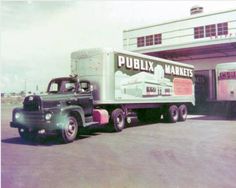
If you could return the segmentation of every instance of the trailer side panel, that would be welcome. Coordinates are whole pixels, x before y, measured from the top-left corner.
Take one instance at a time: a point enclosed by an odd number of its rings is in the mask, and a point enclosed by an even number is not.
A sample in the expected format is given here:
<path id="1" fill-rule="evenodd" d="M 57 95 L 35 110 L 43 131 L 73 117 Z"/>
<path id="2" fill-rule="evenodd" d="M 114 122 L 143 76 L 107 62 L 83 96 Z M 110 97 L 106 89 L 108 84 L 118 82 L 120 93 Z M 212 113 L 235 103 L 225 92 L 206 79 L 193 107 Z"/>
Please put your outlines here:
<path id="1" fill-rule="evenodd" d="M 193 72 L 193 68 L 171 63 L 168 63 L 164 61 L 145 58 L 119 53 L 114 53 L 115 63 L 115 74 L 115 100 L 144 101 L 161 102 L 166 101 L 166 98 L 172 102 L 178 102 L 183 99 L 190 101 L 186 98 L 191 98 L 194 94 Z"/>
<path id="2" fill-rule="evenodd" d="M 151 103 L 195 103 L 194 92 L 193 70 L 193 66 L 185 64 L 135 53 L 125 51 L 101 49 L 94 49 L 92 50 L 83 50 L 72 53 L 71 68 L 72 74 L 78 74 L 80 79 L 81 79 L 90 81 L 93 86 L 94 84 L 94 102 L 96 105 L 103 104 L 128 104 Z"/>

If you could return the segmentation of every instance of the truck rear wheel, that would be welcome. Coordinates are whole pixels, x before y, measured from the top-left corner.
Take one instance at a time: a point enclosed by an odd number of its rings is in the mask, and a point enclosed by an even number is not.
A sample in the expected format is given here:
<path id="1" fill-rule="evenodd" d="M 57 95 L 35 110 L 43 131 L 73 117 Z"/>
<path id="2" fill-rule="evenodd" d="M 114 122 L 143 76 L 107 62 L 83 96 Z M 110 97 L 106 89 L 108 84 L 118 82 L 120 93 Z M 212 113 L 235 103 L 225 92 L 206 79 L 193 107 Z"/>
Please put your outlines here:
<path id="1" fill-rule="evenodd" d="M 185 121 L 187 119 L 187 115 L 188 111 L 187 110 L 187 106 L 183 104 L 181 105 L 180 105 L 178 109 L 179 109 L 179 121 Z"/>
<path id="2" fill-rule="evenodd" d="M 123 130 L 125 126 L 125 118 L 123 110 L 119 108 L 116 109 L 112 111 L 112 116 L 111 114 L 112 121 L 114 125 L 114 128 L 116 132 L 119 132 Z"/>
<path id="3" fill-rule="evenodd" d="M 166 112 L 164 114 L 164 120 L 170 123 L 176 123 L 178 121 L 179 115 L 179 110 L 177 106 L 176 105 L 173 105 L 169 106 L 166 110 Z"/>
<path id="4" fill-rule="evenodd" d="M 61 129 L 61 134 L 63 142 L 65 143 L 69 143 L 74 141 L 77 135 L 78 131 L 78 123 L 75 117 L 73 116 L 68 116 L 67 120 L 62 130 Z"/>

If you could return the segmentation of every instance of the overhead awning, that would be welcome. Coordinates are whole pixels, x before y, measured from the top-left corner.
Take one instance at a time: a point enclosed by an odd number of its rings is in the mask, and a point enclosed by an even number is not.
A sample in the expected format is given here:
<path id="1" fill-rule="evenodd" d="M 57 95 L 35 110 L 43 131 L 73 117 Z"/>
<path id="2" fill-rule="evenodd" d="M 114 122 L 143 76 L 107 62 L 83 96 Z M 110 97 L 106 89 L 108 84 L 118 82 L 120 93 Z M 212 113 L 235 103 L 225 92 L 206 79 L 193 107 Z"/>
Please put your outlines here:
<path id="1" fill-rule="evenodd" d="M 202 46 L 185 48 L 181 48 L 169 50 L 152 52 L 146 53 L 145 54 L 157 57 L 179 61 L 191 60 L 204 59 L 214 58 L 229 57 L 236 56 L 236 42 L 232 42 L 234 43 L 225 43 L 217 44 Z"/>

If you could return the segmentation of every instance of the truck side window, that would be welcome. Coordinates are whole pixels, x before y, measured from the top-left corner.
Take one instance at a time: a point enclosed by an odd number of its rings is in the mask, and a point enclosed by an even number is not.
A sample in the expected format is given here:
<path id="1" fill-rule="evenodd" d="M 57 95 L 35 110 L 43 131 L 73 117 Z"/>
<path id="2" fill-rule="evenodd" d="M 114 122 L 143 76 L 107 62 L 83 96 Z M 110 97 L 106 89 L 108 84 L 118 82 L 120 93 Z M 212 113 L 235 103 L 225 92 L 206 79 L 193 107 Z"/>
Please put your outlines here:
<path id="1" fill-rule="evenodd" d="M 53 92 L 58 92 L 59 86 L 58 88 L 58 83 L 55 83 L 55 82 L 51 84 L 50 91 Z"/>
<path id="2" fill-rule="evenodd" d="M 71 83 L 69 82 L 65 84 L 65 88 L 67 92 L 74 92 L 75 90 L 75 83 Z"/>
<path id="3" fill-rule="evenodd" d="M 80 92 L 89 92 L 90 90 L 90 83 L 88 82 L 82 82 L 84 81 L 80 82 Z"/>

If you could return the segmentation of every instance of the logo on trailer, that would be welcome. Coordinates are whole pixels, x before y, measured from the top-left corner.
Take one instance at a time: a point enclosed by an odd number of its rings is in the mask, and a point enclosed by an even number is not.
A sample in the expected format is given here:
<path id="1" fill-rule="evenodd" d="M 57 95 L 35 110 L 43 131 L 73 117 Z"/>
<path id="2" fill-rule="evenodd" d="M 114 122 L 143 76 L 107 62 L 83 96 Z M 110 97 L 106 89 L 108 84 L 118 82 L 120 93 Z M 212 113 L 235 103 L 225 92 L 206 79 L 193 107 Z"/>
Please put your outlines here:
<path id="1" fill-rule="evenodd" d="M 192 78 L 193 76 L 193 70 L 188 68 L 181 67 L 174 65 L 170 65 L 166 64 L 165 67 L 165 73 L 168 74 L 180 76 L 188 77 Z"/>
<path id="2" fill-rule="evenodd" d="M 189 68 L 183 67 L 177 65 L 173 65 L 166 63 L 161 63 L 157 61 L 152 61 L 144 59 L 133 57 L 121 55 L 118 55 L 117 61 L 118 59 L 118 63 L 117 65 L 119 69 L 123 68 L 123 67 L 127 70 L 131 70 L 147 72 L 154 74 L 155 74 L 155 67 L 160 66 L 160 65 L 163 67 L 164 71 L 165 74 L 168 75 L 179 76 L 191 78 L 193 77 L 193 70 Z"/>
<path id="3" fill-rule="evenodd" d="M 135 58 L 131 57 L 127 57 L 120 55 L 118 57 L 118 68 L 120 68 L 124 66 L 128 69 L 130 69 L 138 71 L 142 71 L 149 72 L 153 73 L 154 71 L 154 69 L 153 64 L 155 64 L 151 61 Z"/>
<path id="4" fill-rule="evenodd" d="M 231 71 L 233 72 L 220 72 L 218 78 L 218 80 L 225 80 L 236 79 L 236 71 Z"/>

